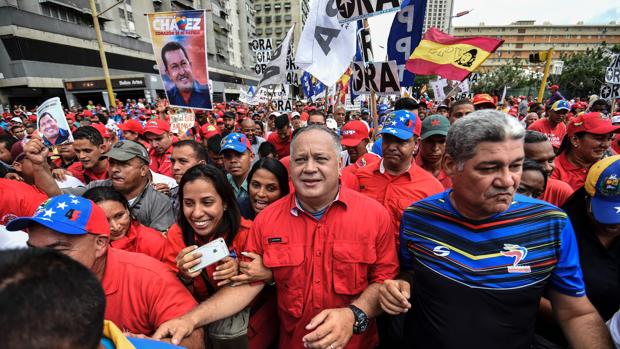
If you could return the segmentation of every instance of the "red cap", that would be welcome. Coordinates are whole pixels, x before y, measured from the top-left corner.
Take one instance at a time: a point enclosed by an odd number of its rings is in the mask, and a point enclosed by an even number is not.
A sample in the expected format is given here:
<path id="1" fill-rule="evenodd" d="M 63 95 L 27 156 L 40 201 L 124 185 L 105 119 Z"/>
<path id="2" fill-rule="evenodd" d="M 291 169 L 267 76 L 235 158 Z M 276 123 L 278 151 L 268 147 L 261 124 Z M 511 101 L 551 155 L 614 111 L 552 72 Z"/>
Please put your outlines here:
<path id="1" fill-rule="evenodd" d="M 28 117 L 29 121 L 35 123 L 37 120 L 37 115 L 35 114 L 33 114 Z"/>
<path id="2" fill-rule="evenodd" d="M 24 143 L 23 141 L 19 141 L 15 143 L 14 143 L 10 150 L 12 159 L 14 163 L 15 162 L 20 160 L 25 156 L 24 147 Z"/>
<path id="3" fill-rule="evenodd" d="M 138 121 L 134 119 L 130 119 L 119 125 L 119 127 L 122 131 L 130 131 L 135 133 L 142 134 L 144 130 L 142 124 Z"/>
<path id="4" fill-rule="evenodd" d="M 216 119 L 216 123 L 220 124 L 218 123 L 224 123 L 224 122 L 223 118 L 218 118 Z"/>
<path id="5" fill-rule="evenodd" d="M 217 104 L 216 107 L 216 109 L 223 110 L 225 110 L 225 105 L 223 104 Z"/>
<path id="6" fill-rule="evenodd" d="M 100 133 L 102 137 L 107 139 L 111 138 L 111 136 L 108 130 L 103 124 L 99 123 L 94 123 L 90 125 L 95 128 Z"/>
<path id="7" fill-rule="evenodd" d="M 147 122 L 144 128 L 143 134 L 150 133 L 152 133 L 156 135 L 160 135 L 167 132 L 170 132 L 170 127 L 169 123 L 164 120 L 160 119 L 152 119 Z"/>
<path id="8" fill-rule="evenodd" d="M 208 139 L 217 134 L 220 134 L 220 132 L 219 128 L 210 124 L 204 124 L 201 129 L 203 136 L 206 139 Z"/>
<path id="9" fill-rule="evenodd" d="M 307 121 L 309 118 L 309 114 L 305 111 L 300 114 L 300 117 L 302 121 Z"/>
<path id="10" fill-rule="evenodd" d="M 361 141 L 369 137 L 368 127 L 361 121 L 357 120 L 354 120 L 347 123 L 342 127 L 341 132 L 342 139 L 341 144 L 348 147 L 354 147 L 358 145 Z"/>
<path id="11" fill-rule="evenodd" d="M 493 97 L 492 97 L 488 94 L 478 94 L 473 97 L 473 99 L 472 104 L 475 105 L 489 103 L 494 105 L 495 107 L 496 105 L 496 103 Z"/>
<path id="12" fill-rule="evenodd" d="M 238 107 L 240 108 L 237 108 L 236 112 L 239 114 L 241 114 L 245 115 L 247 112 L 248 111 L 244 108 Z"/>
<path id="13" fill-rule="evenodd" d="M 67 120 L 71 120 L 75 122 L 76 120 L 75 115 L 73 113 L 69 113 L 65 115 Z M 36 120 L 36 115 L 35 117 L 35 122 Z"/>
<path id="14" fill-rule="evenodd" d="M 559 85 L 555 84 L 553 85 L 552 86 L 551 84 L 550 89 L 554 90 L 552 89 L 557 89 L 555 90 L 559 89 Z"/>
<path id="15" fill-rule="evenodd" d="M 575 117 L 568 123 L 567 130 L 567 135 L 572 136 L 580 132 L 585 132 L 599 135 L 618 132 L 620 131 L 620 126 L 615 126 L 612 124 L 612 120 L 601 113 L 597 112 L 591 112 L 586 114 L 582 114 Z"/>
<path id="16" fill-rule="evenodd" d="M 89 110 L 84 110 L 81 115 L 85 117 L 92 117 L 93 115 L 93 113 Z"/>

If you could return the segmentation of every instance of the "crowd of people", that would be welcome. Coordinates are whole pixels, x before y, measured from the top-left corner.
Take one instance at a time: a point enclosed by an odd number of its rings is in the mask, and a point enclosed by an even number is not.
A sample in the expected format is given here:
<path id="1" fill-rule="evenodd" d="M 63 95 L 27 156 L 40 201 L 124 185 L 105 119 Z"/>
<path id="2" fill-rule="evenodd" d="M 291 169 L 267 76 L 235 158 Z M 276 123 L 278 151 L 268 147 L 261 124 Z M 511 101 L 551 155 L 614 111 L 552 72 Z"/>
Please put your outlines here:
<path id="1" fill-rule="evenodd" d="M 539 102 L 521 95 L 501 102 L 487 93 L 467 99 L 433 102 L 406 96 L 377 106 L 377 116 L 365 108 L 356 109 L 297 101 L 292 112 L 277 112 L 262 104 L 218 103 L 212 111 L 195 110 L 195 124 L 185 132 L 173 134 L 167 101 L 126 100 L 110 110 L 93 103 L 64 110 L 73 138 L 51 144 L 38 129 L 35 110 L 17 106 L 4 113 L 0 126 L 0 319 L 4 348 L 166 348 L 178 345 L 188 348 L 421 348 L 620 348 L 620 117 L 615 105 L 596 97 L 565 99 L 553 85 L 550 99 Z M 204 268 L 197 268 L 209 251 L 198 248 L 222 238 L 228 249 L 227 256 Z"/>

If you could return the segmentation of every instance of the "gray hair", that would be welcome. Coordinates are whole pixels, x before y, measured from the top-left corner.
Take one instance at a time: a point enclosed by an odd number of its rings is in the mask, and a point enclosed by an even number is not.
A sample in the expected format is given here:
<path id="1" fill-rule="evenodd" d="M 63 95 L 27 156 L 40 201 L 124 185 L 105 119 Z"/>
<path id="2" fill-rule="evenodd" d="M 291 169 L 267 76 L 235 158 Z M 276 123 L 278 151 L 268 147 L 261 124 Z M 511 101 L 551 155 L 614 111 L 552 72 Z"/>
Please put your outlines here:
<path id="1" fill-rule="evenodd" d="M 525 130 L 517 119 L 505 113 L 494 110 L 488 109 L 476 111 L 464 117 L 457 120 L 450 128 L 447 136 L 445 149 L 446 153 L 457 163 L 459 170 L 462 170 L 464 163 L 475 156 L 477 145 L 482 142 L 501 142 L 507 140 L 519 140 L 524 138 L 525 134 Z"/>
<path id="2" fill-rule="evenodd" d="M 334 132 L 325 126 L 324 125 L 312 124 L 314 125 L 309 125 L 299 129 L 294 132 L 292 140 L 290 146 L 290 154 L 293 154 L 294 145 L 299 136 L 307 132 L 315 130 L 323 132 L 328 134 L 332 139 L 333 146 L 338 160 L 340 160 L 342 149 L 339 136 Z"/>

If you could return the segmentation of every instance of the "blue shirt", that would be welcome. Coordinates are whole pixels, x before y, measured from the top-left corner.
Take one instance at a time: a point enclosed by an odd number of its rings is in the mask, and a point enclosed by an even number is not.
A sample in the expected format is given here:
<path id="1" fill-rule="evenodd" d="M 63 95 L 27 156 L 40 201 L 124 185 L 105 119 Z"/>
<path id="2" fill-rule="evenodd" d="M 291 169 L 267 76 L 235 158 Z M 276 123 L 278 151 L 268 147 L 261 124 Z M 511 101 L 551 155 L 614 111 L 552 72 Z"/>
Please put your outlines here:
<path id="1" fill-rule="evenodd" d="M 170 104 L 173 105 L 187 107 L 208 109 L 212 109 L 212 105 L 208 86 L 199 84 L 197 81 L 194 81 L 192 93 L 189 100 L 189 103 L 186 103 L 176 86 L 167 91 L 166 91 Z"/>
<path id="2" fill-rule="evenodd" d="M 227 178 L 229 182 L 233 188 L 234 193 L 238 203 L 241 205 L 244 201 L 249 200 L 247 177 L 244 180 L 241 186 L 237 186 L 237 185 L 231 174 L 226 174 Z"/>

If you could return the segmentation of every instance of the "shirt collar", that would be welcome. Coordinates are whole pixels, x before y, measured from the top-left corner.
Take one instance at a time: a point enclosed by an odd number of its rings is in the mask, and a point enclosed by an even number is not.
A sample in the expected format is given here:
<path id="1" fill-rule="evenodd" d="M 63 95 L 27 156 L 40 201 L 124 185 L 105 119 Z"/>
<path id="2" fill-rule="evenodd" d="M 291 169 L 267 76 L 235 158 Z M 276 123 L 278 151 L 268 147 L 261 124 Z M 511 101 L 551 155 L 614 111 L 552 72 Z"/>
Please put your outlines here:
<path id="1" fill-rule="evenodd" d="M 384 161 L 382 158 L 379 167 L 379 171 L 381 174 L 385 174 L 386 171 L 384 165 Z M 406 171 L 402 174 L 400 175 L 406 174 L 410 175 L 410 174 L 412 167 L 413 161 L 412 161 Z M 389 173 L 388 174 L 389 176 Z"/>
<path id="2" fill-rule="evenodd" d="M 310 213 L 306 212 L 301 205 L 297 197 L 294 192 L 288 195 L 292 195 L 290 213 L 295 217 L 299 216 L 300 212 L 310 215 Z M 329 209 L 334 203 L 338 202 L 342 204 L 346 209 L 349 195 L 341 186 L 335 198 L 328 206 Z"/>

